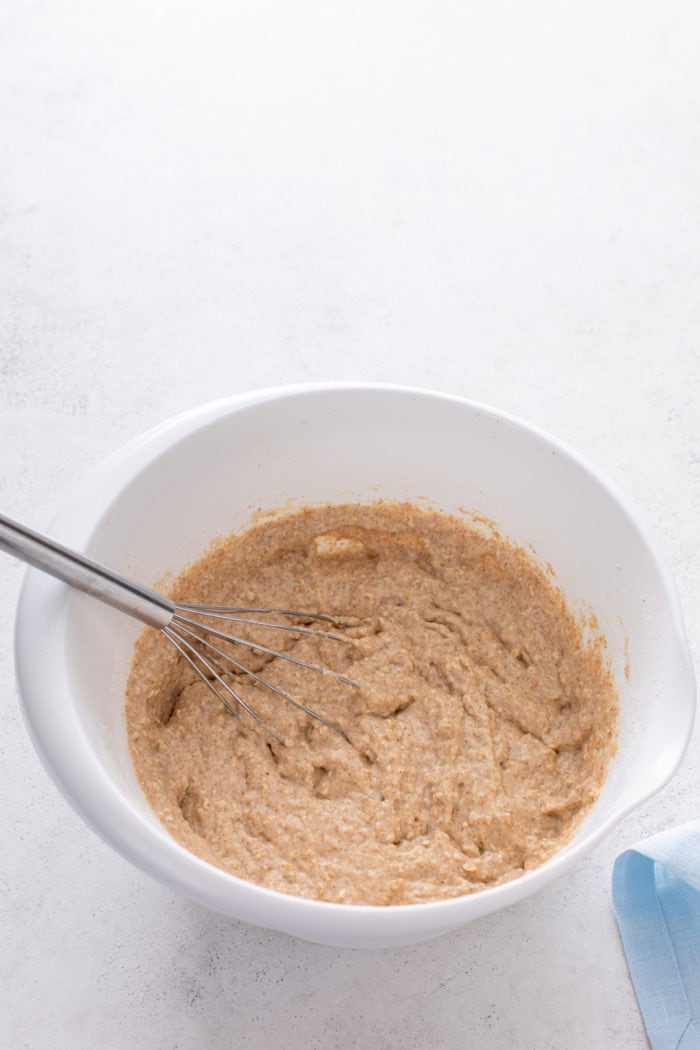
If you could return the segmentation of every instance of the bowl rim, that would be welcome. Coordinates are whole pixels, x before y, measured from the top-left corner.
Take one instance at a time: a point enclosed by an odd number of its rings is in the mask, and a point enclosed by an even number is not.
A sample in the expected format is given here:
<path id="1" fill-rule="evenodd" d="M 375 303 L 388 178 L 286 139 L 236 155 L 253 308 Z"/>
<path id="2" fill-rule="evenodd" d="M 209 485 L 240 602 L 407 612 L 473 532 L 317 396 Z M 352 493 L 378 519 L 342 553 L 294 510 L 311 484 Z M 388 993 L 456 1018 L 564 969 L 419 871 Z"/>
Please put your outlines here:
<path id="1" fill-rule="evenodd" d="M 57 540 L 79 548 L 88 542 L 96 522 L 128 481 L 173 444 L 222 417 L 251 406 L 285 398 L 335 392 L 366 394 L 370 392 L 443 400 L 507 424 L 540 440 L 567 458 L 594 481 L 621 510 L 646 547 L 659 574 L 683 665 L 679 670 L 687 690 L 689 713 L 684 733 L 666 770 L 626 803 L 612 808 L 599 825 L 537 867 L 510 881 L 461 896 L 411 904 L 385 905 L 350 904 L 317 900 L 269 889 L 219 869 L 190 852 L 163 830 L 154 826 L 131 805 L 98 761 L 78 722 L 62 727 L 41 702 L 46 687 L 42 661 L 37 661 L 34 638 L 63 620 L 67 588 L 34 568 L 27 569 L 21 587 L 15 623 L 15 664 L 23 717 L 33 744 L 51 777 L 82 819 L 121 854 L 160 881 L 225 914 L 220 894 L 236 885 L 251 900 L 281 913 L 293 905 L 307 914 L 371 916 L 374 929 L 380 920 L 385 932 L 401 923 L 406 916 L 439 918 L 445 930 L 467 922 L 478 898 L 480 916 L 531 894 L 563 872 L 600 842 L 625 816 L 666 785 L 681 764 L 692 734 L 695 711 L 695 680 L 679 596 L 667 564 L 643 515 L 605 474 L 567 444 L 541 428 L 510 413 L 472 399 L 432 389 L 400 384 L 353 381 L 321 381 L 268 387 L 232 394 L 201 404 L 162 421 L 115 450 L 72 488 L 48 529 Z M 76 776 L 65 773 L 69 756 L 92 787 L 90 803 L 75 787 Z M 136 841 L 119 824 L 132 828 L 136 819 Z M 110 823 L 98 807 L 107 804 Z"/>

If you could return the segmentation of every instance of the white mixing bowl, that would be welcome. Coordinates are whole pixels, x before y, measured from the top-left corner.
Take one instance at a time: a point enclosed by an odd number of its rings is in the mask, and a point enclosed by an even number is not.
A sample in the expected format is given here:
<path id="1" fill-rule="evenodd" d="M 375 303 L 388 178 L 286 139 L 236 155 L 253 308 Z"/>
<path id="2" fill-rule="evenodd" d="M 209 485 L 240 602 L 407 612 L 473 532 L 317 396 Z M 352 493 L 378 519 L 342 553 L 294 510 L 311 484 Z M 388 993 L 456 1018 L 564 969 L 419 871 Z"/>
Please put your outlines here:
<path id="1" fill-rule="evenodd" d="M 391 907 L 343 905 L 297 898 L 262 888 L 216 869 L 179 845 L 156 820 L 138 787 L 129 757 L 123 708 L 126 675 L 139 624 L 34 570 L 28 572 L 19 603 L 16 638 L 17 670 L 26 721 L 41 759 L 63 793 L 91 827 L 128 859 L 170 887 L 222 914 L 326 944 L 361 947 L 398 945 L 429 939 L 525 897 L 569 869 L 630 811 L 663 786 L 678 767 L 691 734 L 695 699 L 694 680 L 676 590 L 654 545 L 623 497 L 592 467 L 554 439 L 511 417 L 459 398 L 393 386 L 322 384 L 260 391 L 211 403 L 161 425 L 114 455 L 80 486 L 51 528 L 52 536 L 145 583 L 155 585 L 203 552 L 213 537 L 237 530 L 258 510 L 330 501 L 427 500 L 444 511 L 474 510 L 498 523 L 500 530 L 553 567 L 556 581 L 576 608 L 594 611 L 605 634 L 620 699 L 619 746 L 601 796 L 570 843 L 544 865 L 508 883 L 456 899 Z"/>

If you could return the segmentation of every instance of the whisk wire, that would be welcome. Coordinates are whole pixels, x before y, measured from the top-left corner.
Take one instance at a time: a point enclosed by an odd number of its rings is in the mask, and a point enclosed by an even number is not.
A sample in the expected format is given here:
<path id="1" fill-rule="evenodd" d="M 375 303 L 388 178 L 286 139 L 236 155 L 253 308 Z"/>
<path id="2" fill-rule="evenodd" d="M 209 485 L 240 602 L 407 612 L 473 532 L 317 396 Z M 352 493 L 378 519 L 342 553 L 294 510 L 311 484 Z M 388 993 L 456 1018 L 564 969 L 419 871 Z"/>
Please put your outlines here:
<path id="1" fill-rule="evenodd" d="M 348 641 L 342 635 L 294 624 L 269 623 L 269 621 L 229 614 L 207 612 L 202 615 L 227 621 L 268 628 L 274 630 L 287 631 L 314 637 L 337 641 Z"/>
<path id="2" fill-rule="evenodd" d="M 284 747 L 284 740 L 243 698 L 239 693 L 230 686 L 217 671 L 211 660 L 204 656 L 197 648 L 167 626 L 163 632 L 207 687 L 222 703 L 228 712 L 238 718 L 240 713 L 222 693 L 215 688 L 211 681 L 194 660 L 195 656 L 221 686 L 235 701 L 246 712 L 268 733 Z"/>
<path id="3" fill-rule="evenodd" d="M 337 626 L 348 626 L 343 619 L 322 613 L 272 607 L 255 607 L 206 605 L 176 601 L 172 603 L 177 610 L 189 611 L 204 615 L 213 616 L 220 615 L 225 618 L 232 614 L 271 614 L 289 616 L 307 620 L 317 620 L 327 622 Z M 266 626 L 280 626 L 268 624 Z"/>
<path id="4" fill-rule="evenodd" d="M 357 688 L 357 683 L 341 673 L 296 657 L 290 654 L 219 630 L 200 623 L 190 617 L 183 616 L 176 612 L 172 618 L 171 625 L 185 626 L 196 629 L 201 639 L 205 642 L 205 633 L 256 652 L 261 652 L 287 661 L 326 676 L 331 676 L 343 683 Z"/>
<path id="5" fill-rule="evenodd" d="M 297 708 L 329 728 L 345 736 L 344 732 L 341 727 L 326 718 L 268 679 L 247 667 L 230 654 L 226 652 L 198 634 L 184 627 L 177 627 L 177 633 L 183 642 L 196 650 L 194 646 L 182 637 L 182 632 L 186 633 L 250 678 L 279 696 Z M 227 673 L 225 668 L 207 653 L 206 656 L 198 652 L 200 658 L 204 657 L 203 662 L 207 662 L 219 670 L 223 675 Z M 170 634 L 173 629 L 168 628 L 166 633 Z"/>

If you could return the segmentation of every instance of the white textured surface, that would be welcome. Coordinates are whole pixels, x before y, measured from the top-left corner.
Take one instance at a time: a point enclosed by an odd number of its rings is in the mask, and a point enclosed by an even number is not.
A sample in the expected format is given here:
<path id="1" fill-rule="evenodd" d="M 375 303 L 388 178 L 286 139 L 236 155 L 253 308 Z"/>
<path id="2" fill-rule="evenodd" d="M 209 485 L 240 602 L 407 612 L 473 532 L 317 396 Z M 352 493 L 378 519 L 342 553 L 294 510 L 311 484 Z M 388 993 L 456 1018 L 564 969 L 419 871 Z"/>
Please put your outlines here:
<path id="1" fill-rule="evenodd" d="M 0 17 L 0 508 L 34 526 L 44 527 L 78 478 L 123 441 L 175 412 L 226 392 L 300 379 L 374 379 L 433 386 L 497 404 L 557 433 L 604 468 L 645 512 L 676 574 L 695 654 L 700 643 L 698 424 L 700 317 L 700 16 L 692 0 L 529 4 L 257 2 L 89 3 L 6 0 Z M 532 899 L 431 944 L 384 953 L 340 952 L 220 920 L 160 888 L 102 845 L 73 815 L 41 770 L 17 713 L 12 666 L 12 618 L 22 569 L 4 555 L 0 562 L 1 961 L 4 1046 L 36 1050 L 261 1047 L 503 1048 L 632 1049 L 646 1044 L 611 912 L 609 882 L 613 857 L 640 836 L 698 815 L 698 735 L 671 786 L 621 826 L 574 874 Z"/>

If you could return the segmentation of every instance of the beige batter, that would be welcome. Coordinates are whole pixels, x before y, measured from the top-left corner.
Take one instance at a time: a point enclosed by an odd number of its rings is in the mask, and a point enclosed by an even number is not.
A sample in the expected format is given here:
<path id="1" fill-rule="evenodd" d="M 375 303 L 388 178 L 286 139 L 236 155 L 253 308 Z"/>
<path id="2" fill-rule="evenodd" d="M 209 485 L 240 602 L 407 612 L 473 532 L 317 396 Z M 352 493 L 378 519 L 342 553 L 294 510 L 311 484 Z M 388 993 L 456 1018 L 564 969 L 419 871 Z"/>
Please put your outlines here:
<path id="1" fill-rule="evenodd" d="M 346 618 L 342 643 L 258 628 L 248 636 L 347 674 L 360 685 L 355 689 L 273 657 L 238 650 L 241 660 L 343 728 L 348 739 L 312 720 L 243 675 L 234 685 L 284 739 L 281 746 L 244 717 L 232 717 L 160 634 L 149 629 L 138 643 L 128 686 L 127 717 L 131 754 L 141 785 L 156 814 L 177 840 L 204 859 L 237 875 L 276 890 L 329 901 L 387 905 L 453 897 L 513 878 L 540 864 L 566 842 L 598 794 L 614 749 L 617 697 L 602 657 L 603 642 L 584 643 L 581 627 L 547 577 L 525 553 L 484 529 L 405 504 L 377 504 L 318 507 L 267 522 L 217 545 L 179 577 L 171 591 L 173 598 L 211 604 L 266 605 L 322 611 Z"/>

